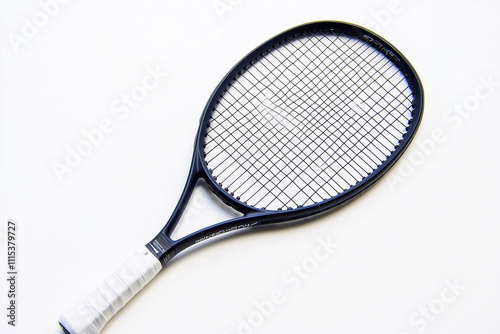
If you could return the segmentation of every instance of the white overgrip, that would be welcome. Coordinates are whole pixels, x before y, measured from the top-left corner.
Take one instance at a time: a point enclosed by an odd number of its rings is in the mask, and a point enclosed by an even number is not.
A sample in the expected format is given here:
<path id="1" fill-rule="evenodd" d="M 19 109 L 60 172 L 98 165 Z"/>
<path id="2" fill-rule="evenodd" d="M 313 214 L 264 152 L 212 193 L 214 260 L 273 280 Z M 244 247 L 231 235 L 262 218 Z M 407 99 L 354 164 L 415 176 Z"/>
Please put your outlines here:
<path id="1" fill-rule="evenodd" d="M 61 315 L 59 322 L 65 331 L 70 334 L 98 334 L 109 320 L 113 316 L 136 294 L 148 283 L 152 280 L 161 269 L 161 264 L 157 258 L 145 247 L 141 247 L 131 258 L 122 265 L 110 276 L 94 291 L 81 302 Z"/>

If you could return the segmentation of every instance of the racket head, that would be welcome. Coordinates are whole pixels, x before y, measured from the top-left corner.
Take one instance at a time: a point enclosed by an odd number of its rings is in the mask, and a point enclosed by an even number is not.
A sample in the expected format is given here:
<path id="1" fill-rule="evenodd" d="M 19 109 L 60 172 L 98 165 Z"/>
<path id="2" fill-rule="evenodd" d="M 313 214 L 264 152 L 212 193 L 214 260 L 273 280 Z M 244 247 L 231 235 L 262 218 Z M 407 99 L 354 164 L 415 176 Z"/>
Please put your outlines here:
<path id="1" fill-rule="evenodd" d="M 422 84 L 415 70 L 408 60 L 392 45 L 376 34 L 362 27 L 348 23 L 335 21 L 320 21 L 297 26 L 272 38 L 252 51 L 230 70 L 214 91 L 205 107 L 200 121 L 200 125 L 197 135 L 193 163 L 196 174 L 205 179 L 210 189 L 225 203 L 246 215 L 259 214 L 259 223 L 266 223 L 284 221 L 309 216 L 336 207 L 361 193 L 372 185 L 391 168 L 404 152 L 414 137 L 423 115 L 424 96 Z M 228 91 L 237 89 L 235 87 L 245 74 L 262 64 L 270 54 L 285 50 L 294 44 L 304 45 L 304 40 L 312 40 L 317 44 L 325 38 L 329 44 L 333 39 L 333 44 L 321 46 L 323 50 L 312 50 L 311 52 L 322 53 L 323 60 L 329 57 L 343 57 L 343 42 L 350 41 L 351 46 L 347 48 L 347 52 L 352 52 L 352 48 L 366 48 L 361 55 L 354 56 L 355 60 L 347 58 L 342 61 L 342 67 L 347 62 L 358 61 L 356 57 L 362 58 L 365 53 L 377 61 L 385 61 L 403 77 L 405 82 L 398 84 L 382 93 L 392 95 L 394 90 L 399 90 L 401 86 L 405 86 L 405 91 L 401 93 L 405 104 L 402 108 L 410 115 L 406 124 L 399 125 L 401 138 L 397 138 L 397 143 L 389 143 L 389 147 L 384 158 L 376 157 L 370 163 L 372 170 L 365 174 L 350 178 L 346 183 L 351 183 L 347 187 L 341 186 L 337 192 L 333 191 L 311 196 L 305 195 L 301 197 L 310 197 L 303 203 L 294 200 L 292 206 L 287 204 L 270 206 L 248 201 L 229 185 L 224 182 L 214 169 L 220 166 L 211 161 L 211 150 L 216 146 L 227 146 L 222 148 L 231 151 L 228 155 L 238 153 L 240 162 L 248 153 L 248 149 L 242 148 L 241 139 L 245 140 L 249 138 L 235 138 L 240 145 L 236 148 L 229 144 L 225 143 L 229 137 L 235 137 L 234 132 L 239 131 L 234 127 L 243 125 L 246 131 L 253 132 L 242 124 L 249 120 L 239 121 L 234 124 L 228 123 L 234 128 L 226 128 L 219 124 L 215 126 L 222 113 L 239 113 L 250 112 L 248 106 L 241 107 L 244 102 L 228 106 L 234 110 L 228 112 L 227 101 Z M 300 62 L 305 60 L 316 66 L 306 45 L 306 51 L 297 51 L 301 54 L 293 56 L 295 51 L 287 51 L 287 57 L 283 58 L 289 65 L 293 62 Z M 335 94 L 330 88 L 326 88 L 327 94 L 332 94 L 327 101 L 332 103 L 324 105 L 324 109 L 331 113 L 336 109 L 357 109 L 356 102 L 352 108 L 340 101 L 338 106 L 330 100 Z M 228 132 L 226 137 L 217 142 L 213 139 L 216 126 Z M 279 180 L 275 181 L 269 181 L 265 184 L 256 186 L 262 186 L 269 192 L 273 192 L 272 186 L 279 184 Z M 244 172 L 244 164 L 234 161 L 236 170 L 241 169 L 240 173 L 252 173 L 251 169 Z M 386 114 L 378 103 L 372 103 L 372 107 L 378 109 L 375 114 Z M 252 87 L 245 92 L 241 92 L 240 99 L 245 99 L 245 95 L 256 95 L 251 92 Z M 381 78 L 382 82 L 375 85 L 381 90 L 386 83 L 387 78 Z M 329 55 L 325 55 L 325 49 L 339 48 Z M 286 76 L 286 70 L 276 69 L 284 76 L 283 80 L 290 80 Z M 327 179 L 334 179 L 335 175 L 328 175 L 321 181 L 334 182 Z M 307 75 L 302 77 L 299 69 L 295 79 L 306 79 Z M 306 169 L 300 172 L 309 174 L 304 179 L 311 179 L 310 172 Z M 319 71 L 332 71 L 332 68 L 323 67 Z M 274 163 L 268 157 L 266 162 L 268 165 Z M 335 58 L 329 65 L 336 67 Z M 361 79 L 359 88 L 366 85 Z M 308 76 L 314 76 L 314 71 L 309 71 Z M 239 105 L 244 111 L 235 111 Z M 400 97 L 395 98 L 396 104 L 400 102 Z M 259 108 L 253 103 L 250 108 Z M 365 73 L 364 76 L 369 77 L 370 73 Z M 227 107 L 220 107 L 224 102 Z M 277 192 L 283 192 L 287 190 L 281 189 Z M 373 89 L 369 84 L 367 89 Z M 342 79 L 335 84 L 342 83 Z M 376 90 L 370 94 L 377 94 Z M 305 180 L 300 180 L 303 185 Z M 340 44 L 334 44 L 340 40 Z M 301 66 L 307 68 L 307 64 Z M 273 85 L 269 79 L 269 85 Z M 350 95 L 356 96 L 356 92 Z M 255 123 L 249 127 L 255 127 Z M 300 177 L 294 174 L 294 178 Z M 320 90 L 316 95 L 321 94 Z M 286 83 L 281 85 L 286 87 Z M 388 108 L 392 108 L 389 103 Z M 274 59 L 274 63 L 278 62 Z M 289 121 L 285 119 L 285 123 Z M 240 188 L 244 187 L 240 184 Z"/>

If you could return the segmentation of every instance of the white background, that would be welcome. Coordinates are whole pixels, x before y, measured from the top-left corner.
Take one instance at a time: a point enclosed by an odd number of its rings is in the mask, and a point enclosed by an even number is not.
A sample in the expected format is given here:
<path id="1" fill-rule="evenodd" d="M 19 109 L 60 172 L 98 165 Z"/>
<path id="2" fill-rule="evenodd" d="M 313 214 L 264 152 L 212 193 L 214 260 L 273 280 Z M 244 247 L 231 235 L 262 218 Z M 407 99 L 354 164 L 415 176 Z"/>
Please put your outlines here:
<path id="1" fill-rule="evenodd" d="M 149 241 L 165 223 L 180 194 L 188 170 L 197 123 L 205 103 L 218 82 L 241 57 L 268 38 L 295 25 L 316 20 L 344 20 L 372 28 L 392 43 L 411 61 L 421 77 L 426 95 L 424 119 L 417 137 L 401 161 L 373 189 L 343 209 L 304 224 L 226 236 L 206 243 L 176 259 L 106 326 L 102 333 L 239 333 L 270 333 L 499 333 L 500 329 L 500 238 L 498 125 L 500 121 L 499 1 L 376 0 L 280 1 L 235 0 L 175 1 L 66 1 L 44 23 L 41 5 L 52 1 L 4 1 L 0 1 L 0 214 L 1 226 L 0 333 L 62 333 L 57 324 L 59 315 L 89 292 L 138 247 Z M 18 326 L 6 326 L 5 233 L 8 218 L 18 222 Z M 86 139 L 81 131 L 95 129 L 103 119 L 110 119 L 114 126 L 81 162 L 59 180 L 53 168 L 55 162 L 64 163 L 68 152 Z M 147 75 L 148 67 L 170 73 L 125 118 L 113 112 L 113 105 L 140 84 Z M 201 194 L 190 208 L 187 224 L 212 224 L 229 214 Z M 321 238 L 334 240 L 338 247 L 320 263 L 312 258 Z M 263 315 L 256 305 L 269 298 L 273 290 L 282 290 L 285 300 Z M 310 273 L 291 285 L 291 267 L 305 264 Z M 41 19 L 28 36 L 25 25 Z M 456 292 L 447 289 L 447 283 L 460 286 Z"/>

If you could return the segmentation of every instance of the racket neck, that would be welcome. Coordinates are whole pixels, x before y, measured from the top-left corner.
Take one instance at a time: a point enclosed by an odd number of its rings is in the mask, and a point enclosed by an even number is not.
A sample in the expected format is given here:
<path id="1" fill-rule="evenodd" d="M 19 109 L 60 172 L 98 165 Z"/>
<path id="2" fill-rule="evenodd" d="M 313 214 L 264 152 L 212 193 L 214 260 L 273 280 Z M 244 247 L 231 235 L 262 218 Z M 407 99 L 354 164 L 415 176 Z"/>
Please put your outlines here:
<path id="1" fill-rule="evenodd" d="M 166 224 L 159 234 L 153 239 L 145 246 L 161 261 L 162 266 L 164 266 L 181 250 L 177 249 L 178 243 L 170 238 L 180 220 L 197 184 L 201 177 L 199 159 L 195 150 L 191 164 L 191 166 L 186 183 L 181 196 L 171 216 Z"/>
<path id="2" fill-rule="evenodd" d="M 171 216 L 161 232 L 162 235 L 169 240 L 172 234 L 181 218 L 184 211 L 190 199 L 197 184 L 201 177 L 199 161 L 195 150 L 191 164 L 191 166 L 186 183 L 180 198 Z"/>

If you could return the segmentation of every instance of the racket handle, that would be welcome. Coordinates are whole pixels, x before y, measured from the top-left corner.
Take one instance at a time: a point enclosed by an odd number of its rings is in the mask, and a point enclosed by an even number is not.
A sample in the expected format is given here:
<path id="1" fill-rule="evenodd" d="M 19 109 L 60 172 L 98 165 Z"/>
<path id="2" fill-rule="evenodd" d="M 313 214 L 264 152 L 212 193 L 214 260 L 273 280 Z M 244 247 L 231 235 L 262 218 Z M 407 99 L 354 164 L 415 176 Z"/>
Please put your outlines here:
<path id="1" fill-rule="evenodd" d="M 61 315 L 59 322 L 66 334 L 98 334 L 109 320 L 137 293 L 148 283 L 154 278 L 161 268 L 161 264 L 157 258 L 145 247 L 141 247 L 129 260 L 122 265 L 95 290 L 77 305 Z"/>

